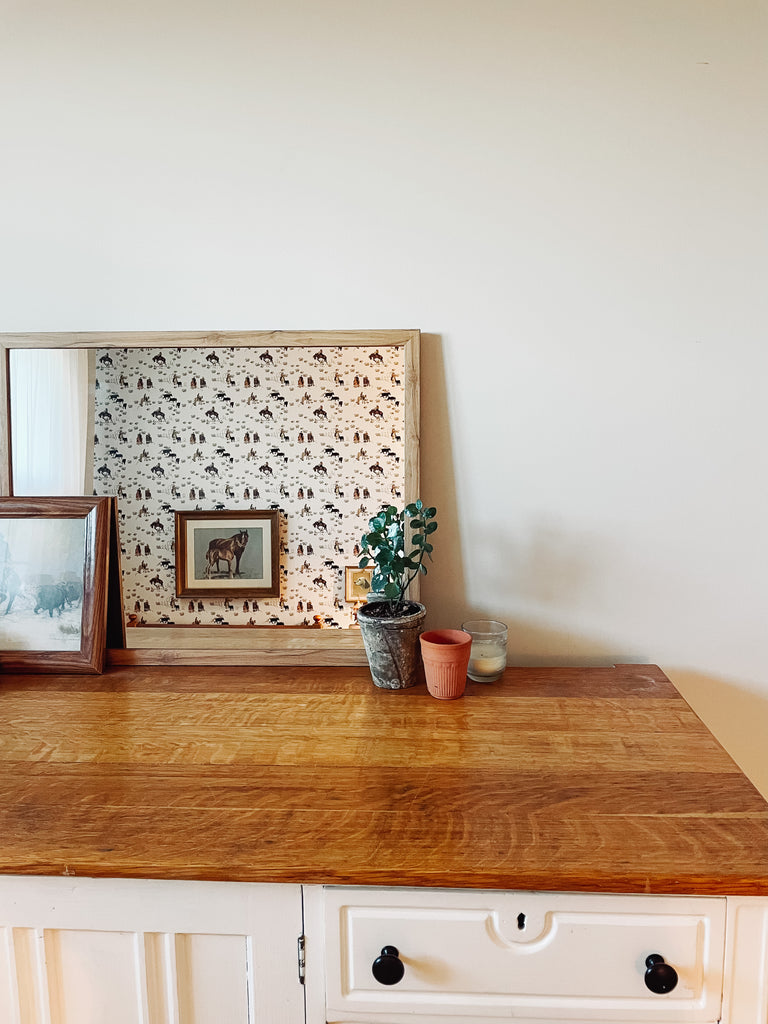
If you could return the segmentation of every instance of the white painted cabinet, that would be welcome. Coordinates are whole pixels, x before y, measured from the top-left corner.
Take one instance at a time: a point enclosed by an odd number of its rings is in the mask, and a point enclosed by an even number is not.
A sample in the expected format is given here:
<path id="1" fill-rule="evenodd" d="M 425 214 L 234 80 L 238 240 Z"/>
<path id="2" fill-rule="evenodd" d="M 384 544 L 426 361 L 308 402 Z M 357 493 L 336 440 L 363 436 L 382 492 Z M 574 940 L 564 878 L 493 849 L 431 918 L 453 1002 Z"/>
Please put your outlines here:
<path id="1" fill-rule="evenodd" d="M 768 898 L 685 897 L 342 887 L 0 876 L 0 1024 L 303 1024 L 482 1024 L 510 1018 L 521 1024 L 625 1024 L 768 1024 Z M 652 993 L 645 984 L 646 960 L 657 953 L 677 972 L 676 985 L 667 993 Z M 395 948 L 404 973 L 394 984 L 381 984 L 371 968 L 385 947 Z M 297 942 L 303 934 L 306 953 L 306 985 L 299 980 Z"/>
<path id="2" fill-rule="evenodd" d="M 695 897 L 405 889 L 319 888 L 304 888 L 305 920 L 308 941 L 307 998 L 309 1024 L 484 1024 L 503 1019 L 539 1024 L 543 1022 L 697 1024 L 768 1024 L 768 900 Z M 674 984 L 665 992 L 652 991 L 654 977 L 646 980 L 649 958 L 656 954 L 674 971 Z M 384 952 L 400 961 L 386 960 L 383 983 L 374 976 L 373 964 Z M 314 958 L 324 957 L 322 968 Z"/>
<path id="3" fill-rule="evenodd" d="M 768 898 L 728 897 L 727 932 L 723 1003 L 723 1024 L 768 1024 Z"/>
<path id="4" fill-rule="evenodd" d="M 0 1023 L 5 1024 L 301 1024 L 304 1020 L 304 996 L 297 969 L 297 940 L 302 931 L 301 888 L 294 885 L 60 878 L 0 877 Z"/>

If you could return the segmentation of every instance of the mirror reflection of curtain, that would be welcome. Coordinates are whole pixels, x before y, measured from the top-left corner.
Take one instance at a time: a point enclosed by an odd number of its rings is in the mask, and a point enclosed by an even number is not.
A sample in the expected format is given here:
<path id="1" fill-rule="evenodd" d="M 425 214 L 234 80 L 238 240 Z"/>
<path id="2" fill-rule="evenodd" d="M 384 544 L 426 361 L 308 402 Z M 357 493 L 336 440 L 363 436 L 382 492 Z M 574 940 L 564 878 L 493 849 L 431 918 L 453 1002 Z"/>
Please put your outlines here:
<path id="1" fill-rule="evenodd" d="M 86 435 L 88 424 L 88 352 L 84 350 L 29 349 L 10 351 L 11 429 L 13 478 L 13 491 L 16 496 L 55 495 L 80 495 L 91 488 L 85 488 Z"/>

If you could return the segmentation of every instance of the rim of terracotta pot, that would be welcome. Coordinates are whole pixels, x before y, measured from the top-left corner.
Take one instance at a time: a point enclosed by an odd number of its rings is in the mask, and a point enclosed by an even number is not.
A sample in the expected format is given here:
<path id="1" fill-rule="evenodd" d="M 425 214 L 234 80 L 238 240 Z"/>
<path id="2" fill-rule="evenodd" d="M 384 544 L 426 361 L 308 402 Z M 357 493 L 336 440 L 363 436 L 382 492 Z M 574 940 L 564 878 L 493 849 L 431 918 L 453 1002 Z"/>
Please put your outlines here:
<path id="1" fill-rule="evenodd" d="M 424 632 L 420 636 L 420 640 L 423 646 L 436 650 L 440 648 L 458 650 L 472 644 L 472 636 L 465 631 L 456 629 L 439 629 Z"/>

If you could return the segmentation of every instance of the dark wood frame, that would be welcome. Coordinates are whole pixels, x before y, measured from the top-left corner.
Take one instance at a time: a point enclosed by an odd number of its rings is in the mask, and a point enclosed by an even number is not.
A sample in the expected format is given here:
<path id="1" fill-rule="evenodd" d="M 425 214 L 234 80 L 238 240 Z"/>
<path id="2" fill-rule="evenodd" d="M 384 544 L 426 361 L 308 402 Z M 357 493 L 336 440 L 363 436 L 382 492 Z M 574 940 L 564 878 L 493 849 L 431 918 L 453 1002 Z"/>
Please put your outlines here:
<path id="1" fill-rule="evenodd" d="M 245 598 L 272 598 L 280 596 L 279 534 L 280 526 L 280 510 L 263 510 L 199 511 L 175 511 L 176 594 L 180 597 L 207 597 L 211 599 L 221 599 L 226 597 Z M 198 521 L 210 522 L 212 520 L 221 521 L 223 531 L 237 532 L 239 528 L 248 524 L 269 524 L 270 577 L 268 583 L 263 586 L 251 584 L 235 586 L 233 580 L 214 580 L 205 586 L 199 586 L 189 580 L 187 570 L 188 538 L 188 528 Z"/>
<path id="2" fill-rule="evenodd" d="M 106 640 L 110 534 L 113 512 L 113 497 L 40 497 L 36 498 L 0 498 L 0 519 L 36 518 L 41 519 L 85 519 L 85 535 L 83 578 L 83 598 L 81 612 L 81 642 L 79 651 L 0 651 L 0 669 L 7 672 L 49 672 L 100 673 L 104 666 Z"/>

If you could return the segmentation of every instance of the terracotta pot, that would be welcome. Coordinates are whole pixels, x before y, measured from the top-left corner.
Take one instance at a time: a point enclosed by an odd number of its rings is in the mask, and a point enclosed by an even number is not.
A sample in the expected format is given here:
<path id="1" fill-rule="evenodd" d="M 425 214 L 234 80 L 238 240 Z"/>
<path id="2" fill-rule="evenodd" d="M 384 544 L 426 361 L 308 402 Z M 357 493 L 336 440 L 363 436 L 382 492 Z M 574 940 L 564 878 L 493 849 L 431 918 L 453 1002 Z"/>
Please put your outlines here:
<path id="1" fill-rule="evenodd" d="M 419 680 L 418 636 L 427 612 L 423 604 L 411 601 L 407 603 L 404 615 L 397 617 L 377 616 L 373 610 L 376 605 L 384 602 L 370 602 L 358 608 L 358 619 L 373 681 L 377 687 L 388 689 L 402 689 L 414 686 Z"/>
<path id="2" fill-rule="evenodd" d="M 462 630 L 446 629 L 425 632 L 419 636 L 428 692 L 437 699 L 455 699 L 462 696 L 465 689 L 472 639 L 470 635 Z"/>

